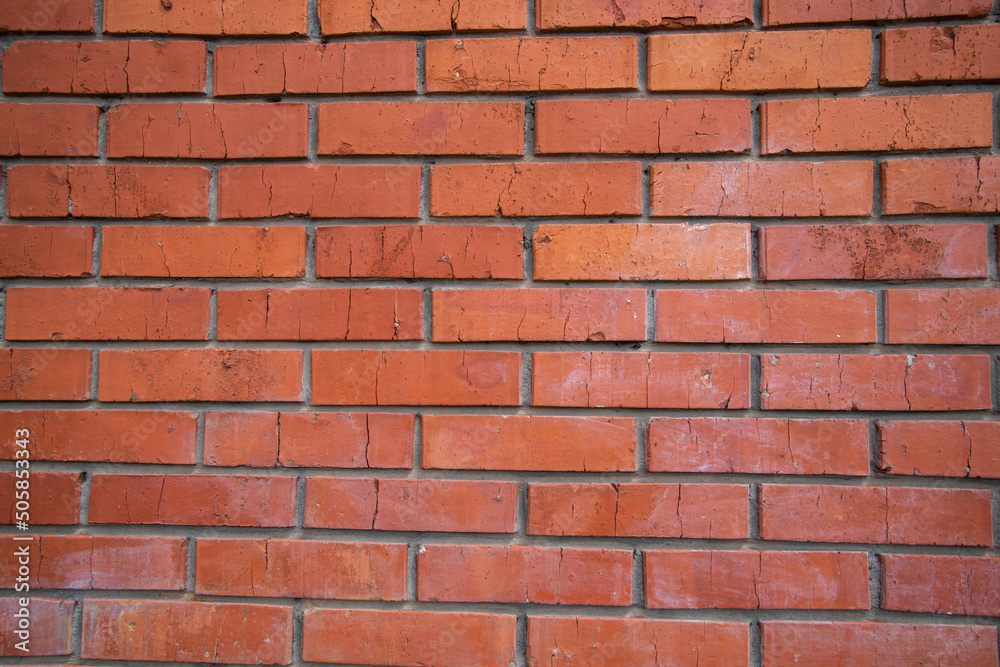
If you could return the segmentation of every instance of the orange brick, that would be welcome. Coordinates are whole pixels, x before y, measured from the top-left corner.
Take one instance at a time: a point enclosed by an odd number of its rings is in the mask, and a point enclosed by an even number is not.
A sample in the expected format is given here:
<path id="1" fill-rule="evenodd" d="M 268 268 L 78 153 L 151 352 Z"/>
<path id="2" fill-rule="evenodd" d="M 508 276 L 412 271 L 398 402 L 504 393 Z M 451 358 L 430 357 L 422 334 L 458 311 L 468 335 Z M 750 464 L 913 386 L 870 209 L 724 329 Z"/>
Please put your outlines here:
<path id="1" fill-rule="evenodd" d="M 545 406 L 735 409 L 749 408 L 750 360 L 747 354 L 634 352 L 593 351 L 589 352 L 535 352 L 532 356 L 532 405 Z"/>
<path id="2" fill-rule="evenodd" d="M 862 225 L 806 225 L 764 227 L 758 230 L 760 274 L 762 280 L 793 280 L 816 279 L 851 280 L 904 280 L 987 277 L 986 226 L 970 224 L 931 225 L 920 224 L 898 225 L 866 224 Z"/>
<path id="3" fill-rule="evenodd" d="M 411 92 L 416 90 L 417 72 L 417 55 L 416 42 L 378 42 L 251 44 L 218 46 L 214 52 L 214 95 L 221 96 L 293 94 L 336 94 L 390 92 Z"/>
<path id="4" fill-rule="evenodd" d="M 206 218 L 208 214 L 208 194 L 210 173 L 206 168 L 191 166 L 107 165 L 20 165 L 8 168 L 8 214 L 12 217 L 141 218 Z"/>
<path id="5" fill-rule="evenodd" d="M 205 90 L 207 49 L 203 41 L 181 41 L 159 42 L 131 40 L 127 41 L 74 42 L 58 41 L 25 41 L 13 43 L 3 54 L 3 89 L 5 93 L 101 94 L 109 95 L 173 93 L 201 93 Z"/>
<path id="6" fill-rule="evenodd" d="M 707 3 L 690 0 L 682 0 L 664 3 L 659 0 L 642 0 L 620 4 L 608 3 L 598 0 L 540 0 L 536 6 L 536 24 L 539 30 L 553 30 L 583 28 L 682 28 L 700 25 L 749 25 L 753 20 L 751 0 L 723 0 Z"/>
<path id="7" fill-rule="evenodd" d="M 437 667 L 463 667 L 473 664 L 483 667 L 506 667 L 515 662 L 515 642 L 517 619 L 514 615 L 504 615 L 458 612 L 428 612 L 424 611 L 311 609 L 303 614 L 302 656 L 304 660 L 345 663 L 379 663 L 394 665 L 433 664 Z"/>
<path id="8" fill-rule="evenodd" d="M 823 3 L 809 4 L 791 0 L 763 0 L 763 16 L 765 25 L 781 25 L 786 24 L 917 19 L 944 16 L 985 16 L 992 9 L 989 0 L 950 0 L 946 2 L 933 2 L 919 3 L 890 0 L 872 0 L 856 5 L 850 0 L 829 0 Z"/>
<path id="9" fill-rule="evenodd" d="M 650 168 L 651 190 L 651 213 L 655 216 L 785 217 L 848 216 L 869 216 L 872 212 L 873 190 L 873 169 L 870 163 L 861 161 L 835 162 L 768 161 L 764 162 L 686 162 L 653 164 Z"/>
<path id="10" fill-rule="evenodd" d="M 647 468 L 652 472 L 685 472 L 864 476 L 870 474 L 868 421 L 855 419 L 811 420 L 768 418 L 658 418 L 651 419 L 647 435 Z"/>
<path id="11" fill-rule="evenodd" d="M 952 355 L 778 354 L 768 354 L 761 357 L 762 408 L 801 410 L 988 410 L 992 407 L 989 357 L 977 355 Z"/>
<path id="12" fill-rule="evenodd" d="M 422 601 L 483 602 L 628 606 L 632 604 L 632 576 L 633 554 L 631 550 L 556 548 L 523 546 L 460 545 L 423 545 L 417 556 L 417 599 Z"/>
<path id="13" fill-rule="evenodd" d="M 964 421 L 893 421 L 878 423 L 879 441 L 879 466 L 889 473 L 900 475 L 922 475 L 948 477 L 1000 478 L 1000 422 Z"/>
<path id="14" fill-rule="evenodd" d="M 98 149 L 98 121 L 101 112 L 98 106 L 78 104 L 16 104 L 0 103 L 0 156 L 96 156 Z"/>
<path id="15" fill-rule="evenodd" d="M 924 344 L 993 345 L 1000 344 L 1000 294 L 994 289 L 902 289 L 886 291 L 886 342 L 892 344 Z"/>
<path id="16" fill-rule="evenodd" d="M 913 159 L 909 160 L 888 160 L 881 164 L 883 203 L 884 212 L 888 214 L 979 213 L 1000 213 L 1000 157 L 987 156 Z"/>
<path id="17" fill-rule="evenodd" d="M 640 153 L 740 153 L 750 149 L 750 101 L 745 99 L 617 100 L 544 100 L 535 102 L 536 154 L 596 153 L 625 154 Z"/>
<path id="18" fill-rule="evenodd" d="M 882 554 L 883 578 L 883 608 L 896 611 L 988 616 L 1000 616 L 1000 558 L 993 556 L 912 555 L 894 554 Z"/>
<path id="19" fill-rule="evenodd" d="M 534 279 L 539 280 L 729 280 L 750 277 L 750 252 L 749 225 L 722 223 L 707 225 L 677 225 L 612 223 L 581 225 L 539 225 L 533 236 Z"/>
<path id="20" fill-rule="evenodd" d="M 278 217 L 346 218 L 385 217 L 416 218 L 419 212 L 420 167 L 407 165 L 262 165 L 221 167 L 219 171 L 219 217 L 224 219 Z"/>
<path id="21" fill-rule="evenodd" d="M 476 289 L 472 290 L 434 290 L 433 295 L 433 341 L 514 340 L 518 341 L 547 340 L 567 341 L 572 340 L 645 340 L 645 325 L 646 291 L 637 289 Z"/>
<path id="22" fill-rule="evenodd" d="M 426 0 L 418 5 L 395 2 L 388 0 L 319 0 L 318 12 L 323 35 L 334 35 L 358 33 L 405 32 L 443 32 L 489 30 L 517 30 L 526 28 L 526 11 L 525 0 L 479 0 L 464 7 L 455 4 L 450 0 Z"/>
<path id="23" fill-rule="evenodd" d="M 725 32 L 690 34 L 663 34 L 649 36 L 648 77 L 649 89 L 656 91 L 766 91 L 770 90 L 860 88 L 868 84 L 871 70 L 871 33 L 866 30 L 805 30 L 781 32 Z"/>
<path id="24" fill-rule="evenodd" d="M 587 90 L 634 90 L 637 86 L 637 39 L 632 36 L 597 36 L 593 37 L 534 37 L 447 39 L 426 41 L 426 92 L 455 92 L 470 91 L 493 92 Z"/>
<path id="25" fill-rule="evenodd" d="M 647 551 L 643 552 L 646 607 L 665 609 L 819 609 L 866 610 L 870 608 L 869 578 L 867 554 L 854 552 L 731 551 Z"/>
<path id="26" fill-rule="evenodd" d="M 197 413 L 183 412 L 120 410 L 21 410 L 0 412 L 0 427 L 13 433 L 17 429 L 28 429 L 30 433 L 30 455 L 32 460 L 104 462 L 194 465 L 197 436 Z M 17 448 L 13 439 L 0 440 L 0 459 L 15 459 Z"/>
<path id="27" fill-rule="evenodd" d="M 305 274 L 306 237 L 304 228 L 287 226 L 265 227 L 233 226 L 105 226 L 102 231 L 103 243 L 101 258 L 101 272 L 103 276 L 145 276 L 170 278 L 189 277 L 223 278 L 236 277 L 299 277 Z"/>
<path id="28" fill-rule="evenodd" d="M 139 157 L 146 158 L 228 159 L 296 157 L 306 157 L 308 153 L 309 111 L 306 104 L 270 103 L 215 104 L 195 103 L 125 103 L 112 108 L 107 115 L 107 154 L 113 158 Z"/>
<path id="29" fill-rule="evenodd" d="M 0 8 L 0 32 L 94 32 L 94 0 L 63 0 L 59 2 L 52 2 L 48 0 L 20 0 L 16 2 L 5 2 Z"/>
<path id="30" fill-rule="evenodd" d="M 354 225 L 334 227 L 319 227 L 316 232 L 316 276 L 321 277 L 348 278 L 522 279 L 523 275 L 523 230 L 516 226 L 462 225 Z"/>
<path id="31" fill-rule="evenodd" d="M 766 154 L 841 151 L 900 151 L 993 146 L 992 96 L 988 94 L 964 94 L 960 95 L 938 95 L 772 100 L 763 102 L 760 107 L 762 152 Z"/>
<path id="32" fill-rule="evenodd" d="M 85 287 L 7 288 L 7 339 L 14 340 L 203 340 L 208 339 L 211 290 L 198 288 L 162 287 Z"/>
<path id="33" fill-rule="evenodd" d="M 294 350 L 180 349 L 143 350 L 104 350 L 100 351 L 99 400 L 111 402 L 215 401 L 300 401 L 302 389 L 302 352 Z"/>
<path id="34" fill-rule="evenodd" d="M 656 340 L 666 342 L 745 343 L 876 343 L 876 298 L 874 293 L 861 291 L 774 290 L 662 290 L 656 292 Z"/>
<path id="35" fill-rule="evenodd" d="M 219 290 L 217 294 L 218 330 L 217 339 L 222 340 L 418 340 L 422 338 L 423 292 L 417 289 L 331 288 L 327 289 L 281 289 Z"/>
<path id="36" fill-rule="evenodd" d="M 312 397 L 315 405 L 518 405 L 520 389 L 520 352 L 441 350 L 388 350 L 369 349 L 365 350 L 312 350 Z"/>
<path id="37" fill-rule="evenodd" d="M 294 524 L 296 486 L 296 478 L 284 476 L 264 476 L 159 474 L 94 474 L 92 478 L 88 519 L 92 523 L 171 525 L 286 527 Z"/>
<path id="38" fill-rule="evenodd" d="M 284 412 L 279 414 L 276 432 L 280 434 L 278 462 L 285 467 L 388 468 L 408 468 L 412 466 L 415 416 L 410 414 L 372 413 L 328 413 Z"/>
<path id="39" fill-rule="evenodd" d="M 203 539 L 197 539 L 196 593 L 203 595 L 337 599 L 348 600 L 401 600 L 405 599 L 407 551 L 406 544 L 380 544 L 279 539 Z"/>
<path id="40" fill-rule="evenodd" d="M 27 599 L 27 605 L 22 607 L 18 597 L 7 597 L 0 599 L 0 616 L 6 619 L 11 619 L 9 627 L 0 637 L 0 656 L 11 656 L 24 657 L 26 653 L 16 646 L 22 641 L 14 631 L 18 624 L 13 620 L 18 611 L 26 608 L 30 625 L 28 629 L 29 637 L 27 646 L 31 655 L 45 656 L 60 655 L 69 655 L 71 651 L 71 640 L 75 602 L 71 600 L 42 598 L 33 596 Z"/>
<path id="41" fill-rule="evenodd" d="M 439 165 L 431 167 L 430 200 L 431 216 L 504 216 L 508 217 L 553 216 L 636 215 L 641 214 L 641 165 L 637 162 L 568 162 L 562 163 L 473 164 Z"/>
<path id="42" fill-rule="evenodd" d="M 1000 79 L 1000 25 L 992 25 L 941 26 L 886 30 L 880 33 L 881 55 L 881 83 L 916 83 L 926 81 L 970 81 Z"/>
<path id="43" fill-rule="evenodd" d="M 5 249 L 0 255 L 0 277 L 86 277 L 92 275 L 94 227 L 35 225 L 31 226 L 4 224 L 0 226 L 0 246 Z"/>
<path id="44" fill-rule="evenodd" d="M 0 348 L 0 401 L 50 401 L 55 400 L 68 401 L 91 400 L 91 351 L 86 349 L 46 348 L 20 348 Z"/>
<path id="45" fill-rule="evenodd" d="M 732 484 L 663 484 L 659 483 L 625 484 L 538 484 L 529 484 L 527 530 L 528 535 L 552 535 L 713 539 L 748 539 L 748 489 L 746 485 Z"/>
<path id="46" fill-rule="evenodd" d="M 635 420 L 630 418 L 584 417 L 566 417 L 531 415 L 422 415 L 422 467 L 436 469 L 575 471 L 603 472 L 636 470 L 636 447 Z"/>
<path id="47" fill-rule="evenodd" d="M 478 533 L 513 533 L 515 529 L 517 494 L 517 482 L 446 480 L 316 478 L 307 478 L 304 526 L 312 528 L 399 531 Z"/>
<path id="48" fill-rule="evenodd" d="M 80 513 L 81 492 L 84 474 L 71 472 L 31 471 L 30 476 L 30 500 L 29 517 L 25 518 L 16 508 L 14 491 L 15 471 L 0 472 L 0 525 L 13 525 L 16 521 L 25 520 L 31 525 L 75 525 L 79 523 Z"/>
<path id="49" fill-rule="evenodd" d="M 522 155 L 524 146 L 524 104 L 518 103 L 439 102 L 344 102 L 318 105 L 318 153 L 322 155 Z"/>
<path id="50" fill-rule="evenodd" d="M 158 0 L 108 0 L 104 6 L 104 31 L 110 33 L 139 33 L 217 35 L 304 35 L 307 30 L 307 0 L 293 0 L 282 2 L 271 0 L 203 0 L 197 3 L 164 4 Z"/>
<path id="51" fill-rule="evenodd" d="M 885 544 L 935 544 L 973 546 L 993 546 L 990 490 L 887 487 L 851 487 L 827 485 L 820 486 L 764 484 L 759 493 L 761 539 L 767 540 Z"/>
<path id="52" fill-rule="evenodd" d="M 214 466 L 233 466 L 276 467 L 277 461 L 279 428 L 278 427 L 278 412 L 205 412 L 203 459 L 205 465 Z"/>

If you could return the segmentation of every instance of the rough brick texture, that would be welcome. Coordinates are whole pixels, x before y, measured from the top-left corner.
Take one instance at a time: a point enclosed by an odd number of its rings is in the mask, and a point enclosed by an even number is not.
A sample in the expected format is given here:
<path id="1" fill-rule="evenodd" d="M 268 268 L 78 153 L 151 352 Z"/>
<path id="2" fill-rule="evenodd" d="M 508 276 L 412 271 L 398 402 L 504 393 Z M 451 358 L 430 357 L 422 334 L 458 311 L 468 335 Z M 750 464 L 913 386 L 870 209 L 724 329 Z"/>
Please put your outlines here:
<path id="1" fill-rule="evenodd" d="M 464 667 L 998 665 L 1000 565 L 1000 5 L 985 0 L 0 0 L 0 588 L 0 664 L 305 664 Z M 30 614 L 30 648 L 18 635 Z"/>

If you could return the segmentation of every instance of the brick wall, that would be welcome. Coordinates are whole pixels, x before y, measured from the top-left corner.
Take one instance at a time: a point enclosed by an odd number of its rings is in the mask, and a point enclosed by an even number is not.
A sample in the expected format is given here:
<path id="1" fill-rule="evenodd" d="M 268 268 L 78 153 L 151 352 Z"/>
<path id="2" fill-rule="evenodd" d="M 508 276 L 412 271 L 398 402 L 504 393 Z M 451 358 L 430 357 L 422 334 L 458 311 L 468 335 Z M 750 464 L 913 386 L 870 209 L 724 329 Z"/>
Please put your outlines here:
<path id="1" fill-rule="evenodd" d="M 527 0 L 10 0 L 0 3 L 2 94 L 0 101 L 0 459 L 0 654 L 5 664 L 219 663 L 480 666 L 714 665 L 997 665 L 1000 610 L 1000 364 L 1000 282 L 998 278 L 1000 13 L 990 0 Z M 18 646 L 21 598 L 30 599 L 30 661 Z M 28 486 L 28 529 L 17 526 Z"/>

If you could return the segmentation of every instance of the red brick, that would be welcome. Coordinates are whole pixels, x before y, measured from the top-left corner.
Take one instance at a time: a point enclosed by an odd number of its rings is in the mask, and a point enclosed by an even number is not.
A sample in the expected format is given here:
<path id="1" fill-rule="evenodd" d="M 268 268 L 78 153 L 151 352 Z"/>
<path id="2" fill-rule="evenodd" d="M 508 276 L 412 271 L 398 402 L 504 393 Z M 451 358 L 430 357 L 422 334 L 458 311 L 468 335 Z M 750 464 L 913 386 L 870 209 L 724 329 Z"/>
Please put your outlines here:
<path id="1" fill-rule="evenodd" d="M 536 24 L 539 30 L 554 30 L 580 28 L 682 28 L 700 25 L 749 25 L 753 19 L 751 0 L 720 0 L 708 3 L 686 0 L 673 1 L 664 3 L 660 0 L 643 0 L 619 4 L 603 2 L 599 0 L 539 0 L 536 10 Z"/>
<path id="2" fill-rule="evenodd" d="M 738 153 L 747 151 L 750 146 L 750 101 L 746 99 L 616 100 L 587 100 L 570 99 L 535 101 L 535 145 L 537 154 L 596 153 Z"/>
<path id="3" fill-rule="evenodd" d="M 632 418 L 522 415 L 422 415 L 422 463 L 423 468 L 491 470 L 586 471 L 595 472 L 636 471 L 636 443 L 635 422 Z"/>
<path id="4" fill-rule="evenodd" d="M 330 165 L 262 165 L 221 167 L 219 171 L 219 217 L 223 219 L 237 218 L 294 217 L 329 218 L 375 218 L 382 217 L 415 218 L 419 213 L 420 167 L 411 165 L 370 165 L 364 164 Z"/>
<path id="5" fill-rule="evenodd" d="M 156 0 L 108 0 L 104 6 L 104 31 L 110 33 L 136 33 L 222 35 L 304 35 L 307 31 L 307 0 L 293 0 L 278 3 L 271 0 L 203 0 L 197 3 L 180 3 L 176 6 Z"/>
<path id="6" fill-rule="evenodd" d="M 302 391 L 302 352 L 296 350 L 188 349 L 143 350 L 104 350 L 100 351 L 99 400 L 113 402 L 214 401 L 300 401 Z"/>
<path id="7" fill-rule="evenodd" d="M 883 573 L 882 609 L 899 611 L 987 616 L 1000 616 L 1000 557 L 992 556 L 913 555 L 881 554 Z"/>
<path id="8" fill-rule="evenodd" d="M 285 467 L 387 468 L 408 468 L 412 466 L 415 416 L 411 414 L 369 413 L 328 413 L 284 412 L 279 415 L 278 430 L 280 434 L 278 463 Z"/>
<path id="9" fill-rule="evenodd" d="M 646 291 L 638 289 L 475 289 L 471 290 L 434 290 L 433 295 L 433 341 L 477 341 L 506 340 L 527 341 L 642 340 L 646 339 L 645 322 Z"/>
<path id="10" fill-rule="evenodd" d="M 0 401 L 46 401 L 53 400 L 68 401 L 91 400 L 91 351 L 83 349 L 45 348 L 0 348 Z"/>
<path id="11" fill-rule="evenodd" d="M 761 625 L 764 666 L 793 664 L 805 667 L 820 667 L 831 665 L 875 664 L 884 665 L 939 665 L 943 667 L 990 667 L 997 664 L 996 629 L 988 626 L 968 626 L 919 624 L 908 625 L 868 622 L 841 623 L 823 622 L 816 623 L 764 621 Z"/>
<path id="12" fill-rule="evenodd" d="M 354 225 L 335 227 L 319 227 L 316 233 L 316 273 L 317 277 L 368 278 L 519 279 L 523 278 L 523 230 L 516 226 L 460 225 Z"/>
<path id="13" fill-rule="evenodd" d="M 196 41 L 153 42 L 133 41 L 70 42 L 60 41 L 26 41 L 13 43 L 3 54 L 3 89 L 5 93 L 101 94 L 109 95 L 181 93 L 201 93 L 205 90 L 207 49 L 204 42 Z"/>
<path id="14" fill-rule="evenodd" d="M 83 277 L 92 275 L 94 227 L 34 225 L 30 226 L 5 224 L 0 226 L 0 246 L 5 249 L 0 255 L 0 277 Z"/>
<path id="15" fill-rule="evenodd" d="M 683 472 L 865 476 L 869 474 L 869 444 L 868 421 L 855 419 L 813 420 L 766 418 L 657 418 L 651 420 L 647 436 L 647 468 L 652 472 Z"/>
<path id="16" fill-rule="evenodd" d="M 355 42 L 314 44 L 304 43 L 221 45 L 214 52 L 214 92 L 215 96 L 294 94 L 334 94 L 394 92 L 416 92 L 417 51 L 415 42 L 381 42 Z"/>
<path id="17" fill-rule="evenodd" d="M 581 225 L 539 225 L 533 236 L 534 279 L 539 280 L 725 280 L 750 277 L 750 227 L 744 224 L 715 223 L 710 225 L 609 223 Z"/>
<path id="18" fill-rule="evenodd" d="M 761 148 L 764 154 L 842 151 L 900 151 L 992 146 L 992 96 L 988 94 L 964 94 L 960 95 L 939 95 L 771 100 L 760 104 Z"/>
<path id="19" fill-rule="evenodd" d="M 527 534 L 532 535 L 561 535 L 615 537 L 646 537 L 712 539 L 748 539 L 748 487 L 741 484 L 670 484 L 654 483 L 612 484 L 538 483 L 528 485 Z"/>
<path id="20" fill-rule="evenodd" d="M 524 105 L 520 103 L 498 102 L 343 102 L 318 105 L 318 154 L 323 155 L 522 155 L 524 151 Z"/>
<path id="21" fill-rule="evenodd" d="M 647 551 L 643 551 L 646 607 L 657 609 L 819 609 L 866 610 L 870 608 L 869 580 L 867 554 L 854 552 L 734 551 Z"/>
<path id="22" fill-rule="evenodd" d="M 7 340 L 204 340 L 208 339 L 211 290 L 198 288 L 162 287 L 85 287 L 7 288 Z"/>
<path id="23" fill-rule="evenodd" d="M 120 474 L 98 474 L 92 476 L 88 521 L 92 523 L 175 525 L 287 527 L 294 524 L 296 486 L 296 478 L 275 476 Z"/>
<path id="24" fill-rule="evenodd" d="M 749 408 L 750 376 L 750 357 L 746 354 L 635 352 L 593 351 L 589 352 L 534 352 L 532 364 L 532 405 L 549 406 L 732 409 Z"/>
<path id="25" fill-rule="evenodd" d="M 101 275 L 106 276 L 142 276 L 172 278 L 189 277 L 222 278 L 244 277 L 249 278 L 285 278 L 300 277 L 305 274 L 306 236 L 304 228 L 285 226 L 266 227 L 246 226 L 124 226 L 103 226 L 102 233 Z"/>
<path id="26" fill-rule="evenodd" d="M 653 216 L 770 217 L 867 216 L 872 214 L 873 171 L 871 163 L 860 161 L 803 162 L 799 161 L 768 161 L 764 162 L 686 162 L 653 164 L 650 169 L 651 187 L 651 212 Z"/>
<path id="27" fill-rule="evenodd" d="M 764 24 L 770 25 L 859 21 L 903 20 L 947 16 L 985 16 L 992 9 L 989 0 L 948 0 L 944 2 L 920 2 L 892 0 L 872 0 L 856 5 L 849 0 L 835 0 L 814 4 L 801 3 L 796 0 L 764 0 L 763 7 Z"/>
<path id="28" fill-rule="evenodd" d="M 292 607 L 286 606 L 209 602 L 150 600 L 86 600 L 83 605 L 83 624 L 87 631 L 83 633 L 80 656 L 88 660 L 145 660 L 179 662 L 287 664 L 291 661 L 292 623 Z"/>
<path id="29" fill-rule="evenodd" d="M 764 290 L 663 290 L 656 292 L 657 323 L 655 340 L 668 342 L 763 343 L 876 343 L 876 298 L 874 293 L 863 291 Z"/>
<path id="30" fill-rule="evenodd" d="M 519 405 L 520 387 L 520 352 L 445 350 L 391 350 L 365 349 L 361 350 L 312 350 L 312 398 L 315 405 Z"/>
<path id="31" fill-rule="evenodd" d="M 65 472 L 31 471 L 30 476 L 30 503 L 28 523 L 32 525 L 74 525 L 79 523 L 81 489 L 84 473 Z M 15 472 L 0 472 L 0 525 L 11 525 L 23 518 L 18 518 L 15 503 L 14 490 Z"/>
<path id="32" fill-rule="evenodd" d="M 879 39 L 881 46 L 881 83 L 915 83 L 927 81 L 968 81 L 1000 79 L 1000 25 L 941 26 L 886 30 L 880 33 Z"/>
<path id="33" fill-rule="evenodd" d="M 970 224 L 928 225 L 921 224 L 899 225 L 864 224 L 860 225 L 793 225 L 760 228 L 758 234 L 761 280 L 798 280 L 821 279 L 846 280 L 907 280 L 987 277 L 986 226 Z"/>
<path id="34" fill-rule="evenodd" d="M 920 344 L 995 345 L 1000 344 L 1000 294 L 994 289 L 916 289 L 912 290 L 886 290 L 886 342 L 892 344 Z"/>
<path id="35" fill-rule="evenodd" d="M 13 432 L 17 429 L 29 429 L 30 456 L 32 460 L 193 465 L 196 451 L 198 413 L 184 412 L 118 410 L 23 410 L 0 412 L 0 432 Z M 0 459 L 15 459 L 17 448 L 13 439 L 0 440 Z"/>
<path id="36" fill-rule="evenodd" d="M 992 407 L 991 396 L 989 357 L 976 355 L 858 355 L 816 354 L 803 355 L 769 354 L 761 357 L 762 408 L 800 410 L 988 410 Z"/>
<path id="37" fill-rule="evenodd" d="M 594 90 L 634 90 L 637 86 L 638 40 L 633 36 L 595 36 L 591 37 L 539 37 L 447 39 L 426 41 L 425 51 L 427 92 L 456 92 L 471 91 L 494 92 Z"/>
<path id="38" fill-rule="evenodd" d="M 491 30 L 517 30 L 526 28 L 526 13 L 525 0 L 479 0 L 464 7 L 455 4 L 450 0 L 426 0 L 418 5 L 395 2 L 388 0 L 319 0 L 318 13 L 323 35 L 334 35 L 360 33 L 407 32 L 442 32 Z"/>
<path id="39" fill-rule="evenodd" d="M 103 165 L 20 165 L 8 168 L 8 214 L 12 217 L 140 218 L 206 218 L 208 214 L 208 197 L 210 173 L 207 169 L 195 166 Z"/>
<path id="40" fill-rule="evenodd" d="M 0 656 L 38 656 L 69 655 L 71 651 L 71 637 L 75 602 L 71 600 L 41 598 L 33 596 L 29 598 L 7 597 L 0 599 L 0 617 L 6 621 L 0 633 Z M 16 646 L 25 639 L 15 634 L 17 626 L 14 614 L 21 610 L 20 599 L 26 599 L 29 620 L 27 654 Z"/>
<path id="41" fill-rule="evenodd" d="M 112 158 L 140 157 L 149 158 L 220 159 L 306 157 L 308 152 L 309 114 L 308 105 L 283 103 L 215 103 L 125 103 L 112 108 L 107 115 L 107 155 Z"/>
<path id="42" fill-rule="evenodd" d="M 866 30 L 816 30 L 812 31 L 762 32 L 728 32 L 654 35 L 649 38 L 648 77 L 649 89 L 655 91 L 766 91 L 770 90 L 860 88 L 868 84 L 871 70 L 871 33 Z"/>
<path id="43" fill-rule="evenodd" d="M 187 539 L 178 537 L 143 537 L 72 535 L 31 536 L 31 542 L 19 542 L 8 536 L 0 538 L 6 552 L 12 554 L 19 548 L 29 545 L 30 588 L 86 590 L 184 590 L 186 583 Z M 13 588 L 17 574 L 15 559 L 11 558 L 0 564 L 0 580 L 5 588 Z"/>
<path id="44" fill-rule="evenodd" d="M 380 544 L 278 539 L 198 539 L 197 545 L 196 594 L 259 597 L 316 598 L 358 600 L 404 600 L 406 585 L 407 551 L 406 544 Z"/>
<path id="45" fill-rule="evenodd" d="M 418 340 L 423 337 L 422 324 L 423 291 L 418 289 L 338 288 L 278 289 L 222 290 L 217 292 L 218 340 Z"/>
<path id="46" fill-rule="evenodd" d="M 983 213 L 996 213 L 1000 211 L 1000 157 L 986 156 L 952 157 L 886 161 L 881 164 L 883 209 L 886 214 Z"/>
<path id="47" fill-rule="evenodd" d="M 548 617 L 528 616 L 528 658 L 530 667 L 541 667 L 554 664 L 554 658 L 567 667 L 606 664 L 659 665 L 661 646 L 672 664 L 685 667 L 702 663 L 738 667 L 749 665 L 749 632 L 746 623 L 731 623 L 630 618 Z"/>
<path id="48" fill-rule="evenodd" d="M 423 545 L 417 554 L 417 599 L 423 601 L 478 602 L 626 606 L 632 605 L 632 579 L 633 551 L 626 550 L 477 545 Z"/>
<path id="49" fill-rule="evenodd" d="M 0 103 L 0 156 L 96 156 L 98 149 L 98 121 L 101 112 L 98 106 L 79 104 L 16 104 Z"/>
<path id="50" fill-rule="evenodd" d="M 0 9 L 0 32 L 94 32 L 94 0 L 62 0 L 54 2 L 50 0 L 19 0 L 15 2 L 5 2 Z"/>
<path id="51" fill-rule="evenodd" d="M 227 412 L 205 412 L 203 460 L 206 466 L 233 466 L 274 467 L 277 463 L 278 441 L 278 412 L 253 412 L 249 413 Z"/>
<path id="52" fill-rule="evenodd" d="M 787 485 L 765 484 L 759 491 L 761 539 L 809 542 L 840 542 L 882 544 L 938 544 L 972 546 L 993 546 L 990 490 L 889 487 L 852 487 L 825 485 Z"/>
<path id="53" fill-rule="evenodd" d="M 500 216 L 511 217 L 556 216 L 635 215 L 641 214 L 641 165 L 637 162 L 568 162 L 561 163 L 473 164 L 438 165 L 431 167 L 430 198 L 432 216 Z"/>
<path id="54" fill-rule="evenodd" d="M 462 667 L 473 664 L 483 667 L 507 667 L 515 662 L 516 617 L 511 615 L 390 610 L 369 610 L 309 609 L 303 615 L 302 658 L 307 661 L 350 663 L 377 663 L 396 666 L 430 664 L 440 667 Z"/>
<path id="55" fill-rule="evenodd" d="M 879 453 L 879 466 L 887 472 L 900 475 L 922 475 L 948 477 L 1000 478 L 1000 422 L 960 421 L 929 422 L 925 421 L 893 421 L 878 423 L 880 448 Z"/>
<path id="56" fill-rule="evenodd" d="M 393 479 L 326 478 L 307 478 L 304 526 L 308 528 L 471 533 L 513 533 L 515 529 L 517 496 L 517 482 Z"/>

